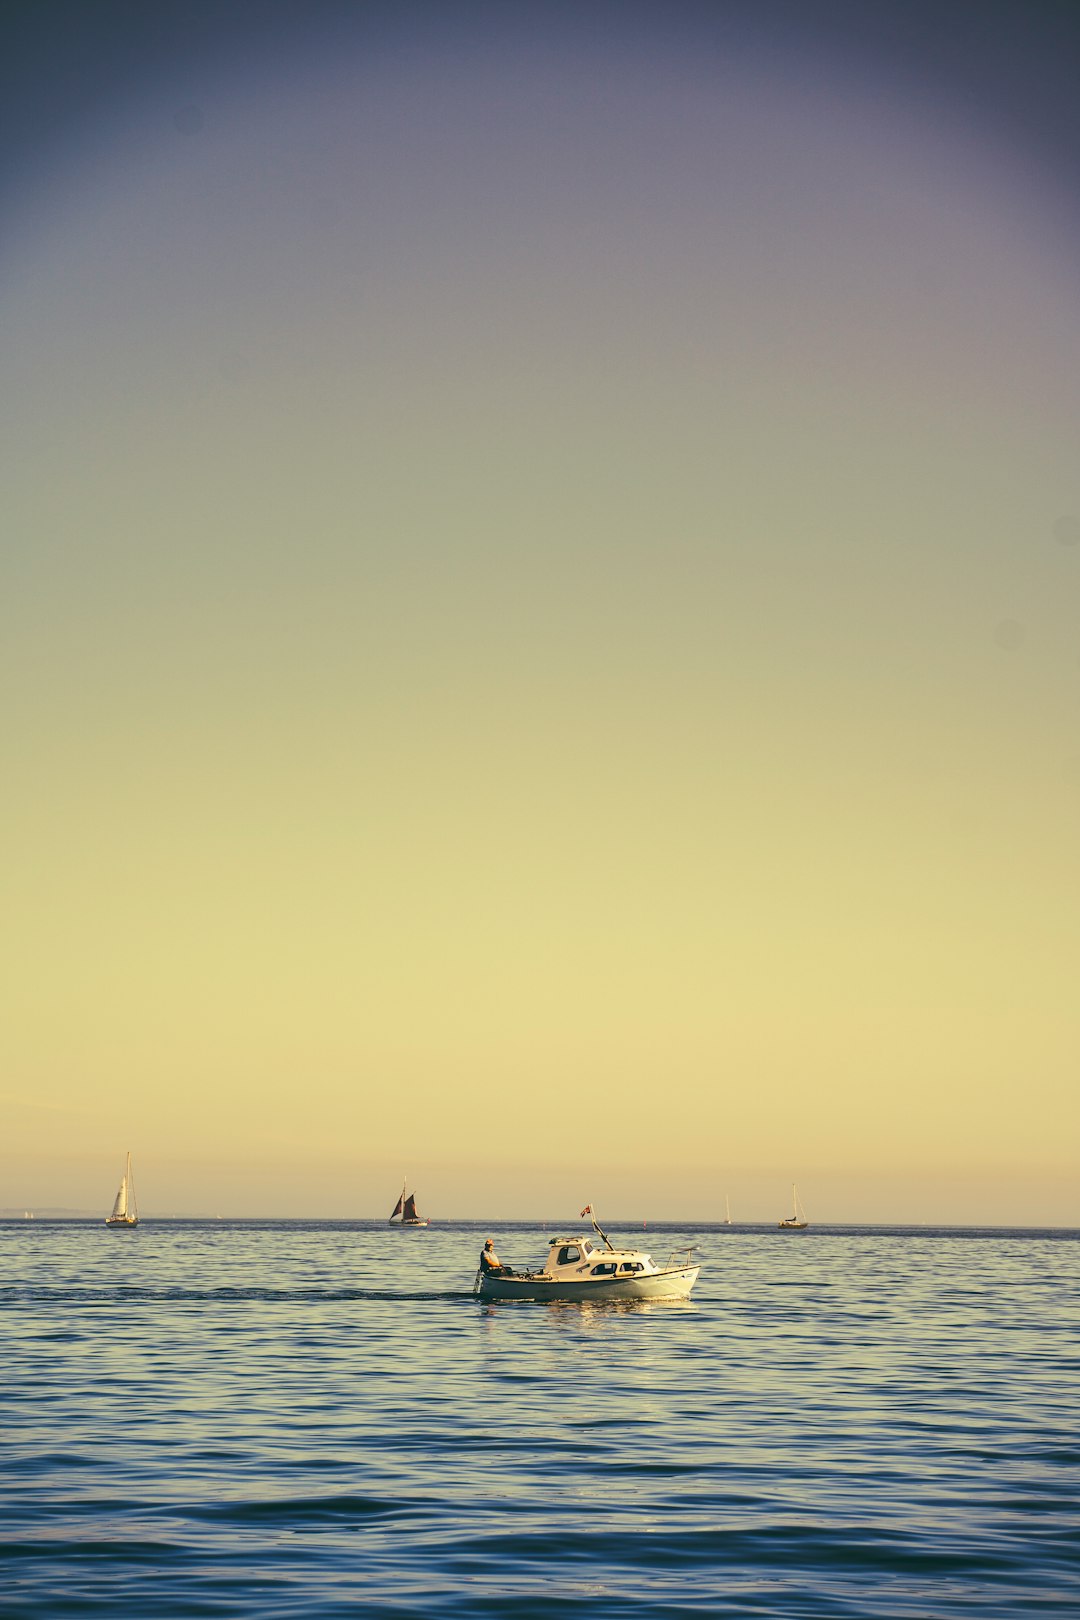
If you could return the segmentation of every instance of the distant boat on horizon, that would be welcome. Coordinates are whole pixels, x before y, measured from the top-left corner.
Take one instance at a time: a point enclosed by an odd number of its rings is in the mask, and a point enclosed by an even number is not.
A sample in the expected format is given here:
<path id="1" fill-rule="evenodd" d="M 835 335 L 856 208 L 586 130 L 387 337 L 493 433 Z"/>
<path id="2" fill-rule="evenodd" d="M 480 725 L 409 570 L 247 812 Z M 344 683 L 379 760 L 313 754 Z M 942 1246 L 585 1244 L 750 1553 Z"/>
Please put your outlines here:
<path id="1" fill-rule="evenodd" d="M 429 1220 L 420 1216 L 416 1208 L 415 1193 L 406 1193 L 407 1177 L 403 1182 L 403 1187 L 389 1221 L 390 1225 L 400 1216 L 400 1227 L 425 1227 L 429 1226 Z"/>
<path id="2" fill-rule="evenodd" d="M 725 1220 L 725 1224 L 730 1225 L 732 1224 L 732 1219 L 730 1205 L 730 1196 L 726 1192 L 725 1197 L 725 1205 L 726 1211 Z"/>
<path id="3" fill-rule="evenodd" d="M 131 1153 L 127 1152 L 124 1172 L 111 1214 L 106 1217 L 105 1225 L 109 1226 L 129 1228 L 137 1226 L 139 1221 L 131 1165 Z"/>
<path id="4" fill-rule="evenodd" d="M 793 1212 L 791 1216 L 780 1220 L 778 1227 L 782 1230 L 805 1230 L 808 1224 L 798 1198 L 796 1185 L 794 1183 L 792 1187 L 793 1199 Z"/>

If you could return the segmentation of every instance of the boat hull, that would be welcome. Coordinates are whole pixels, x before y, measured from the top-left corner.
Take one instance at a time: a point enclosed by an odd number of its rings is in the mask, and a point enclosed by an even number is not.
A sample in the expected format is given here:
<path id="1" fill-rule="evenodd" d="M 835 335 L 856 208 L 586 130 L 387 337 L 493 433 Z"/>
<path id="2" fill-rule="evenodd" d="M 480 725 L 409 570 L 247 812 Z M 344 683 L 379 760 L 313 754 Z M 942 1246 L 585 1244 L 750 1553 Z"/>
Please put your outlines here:
<path id="1" fill-rule="evenodd" d="M 106 1225 L 111 1227 L 129 1229 L 136 1227 L 139 1223 L 138 1218 L 118 1217 L 107 1217 L 105 1221 Z"/>
<path id="2" fill-rule="evenodd" d="M 504 1275 L 480 1274 L 475 1293 L 482 1298 L 507 1300 L 514 1299 L 585 1302 L 623 1300 L 688 1298 L 701 1268 L 692 1266 L 623 1278 L 583 1278 L 577 1281 L 541 1275 Z"/>

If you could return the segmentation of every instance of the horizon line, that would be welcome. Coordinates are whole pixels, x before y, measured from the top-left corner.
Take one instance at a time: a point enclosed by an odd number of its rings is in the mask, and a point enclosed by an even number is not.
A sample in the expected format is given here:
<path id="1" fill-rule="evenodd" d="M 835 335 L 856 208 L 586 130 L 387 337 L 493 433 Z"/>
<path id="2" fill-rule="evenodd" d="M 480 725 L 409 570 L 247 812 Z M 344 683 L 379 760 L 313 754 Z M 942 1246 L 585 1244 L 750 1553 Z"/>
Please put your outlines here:
<path id="1" fill-rule="evenodd" d="M 284 1215 L 268 1213 L 227 1215 L 175 1212 L 139 1216 L 138 1225 L 189 1221 L 212 1224 L 268 1222 L 351 1226 L 372 1224 L 400 1230 L 400 1224 L 380 1215 Z M 844 1221 L 819 1218 L 808 1223 L 808 1229 L 1003 1231 L 1041 1231 L 1080 1232 L 1080 1226 L 1038 1222 L 960 1222 L 919 1220 L 903 1221 Z M 461 1225 L 528 1226 L 557 1227 L 568 1232 L 575 1223 L 543 1216 L 450 1215 L 428 1219 L 428 1229 Z M 105 1224 L 105 1217 L 100 1211 L 50 1206 L 37 1209 L 0 1208 L 0 1221 L 25 1224 L 33 1219 Z M 782 1229 L 776 1221 L 677 1217 L 668 1217 L 642 1223 L 641 1229 L 677 1227 L 739 1228 L 768 1231 Z M 638 1229 L 636 1218 L 606 1217 L 609 1226 Z M 403 1230 L 424 1230 L 410 1227 Z"/>

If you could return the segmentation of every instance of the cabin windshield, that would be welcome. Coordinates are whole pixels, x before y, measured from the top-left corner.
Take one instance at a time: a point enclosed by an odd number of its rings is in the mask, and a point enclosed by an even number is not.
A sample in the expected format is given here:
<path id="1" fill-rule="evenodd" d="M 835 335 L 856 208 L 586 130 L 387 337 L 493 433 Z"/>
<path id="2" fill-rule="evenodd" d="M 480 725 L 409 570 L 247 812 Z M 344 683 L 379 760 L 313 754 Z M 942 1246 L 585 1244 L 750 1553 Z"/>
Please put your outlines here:
<path id="1" fill-rule="evenodd" d="M 573 1245 L 567 1244 L 560 1248 L 557 1257 L 557 1265 L 563 1265 L 573 1263 L 579 1261 L 581 1257 L 580 1251 L 577 1245 Z"/>

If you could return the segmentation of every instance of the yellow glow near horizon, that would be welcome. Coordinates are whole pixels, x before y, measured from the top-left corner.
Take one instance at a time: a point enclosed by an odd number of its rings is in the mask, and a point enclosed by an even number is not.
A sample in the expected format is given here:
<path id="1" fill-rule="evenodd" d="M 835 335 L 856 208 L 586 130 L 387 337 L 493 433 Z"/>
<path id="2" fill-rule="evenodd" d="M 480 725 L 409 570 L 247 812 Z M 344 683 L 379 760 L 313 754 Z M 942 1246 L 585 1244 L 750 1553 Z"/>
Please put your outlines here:
<path id="1" fill-rule="evenodd" d="M 349 1166 L 424 1165 L 453 1210 L 454 1166 L 487 1167 L 510 1211 L 517 1165 L 525 1214 L 577 1174 L 648 1178 L 677 1215 L 682 1168 L 828 1179 L 847 1219 L 881 1213 L 860 1176 L 893 1178 L 924 1209 L 925 1177 L 981 1189 L 975 1219 L 990 1219 L 1002 1175 L 1018 1177 L 1043 1219 L 1071 1217 L 1076 1130 L 1077 636 L 1075 279 L 1035 202 L 976 163 L 961 177 L 933 168 L 945 138 L 861 119 L 862 156 L 842 118 L 763 94 L 684 114 L 642 194 L 605 172 L 604 122 L 582 101 L 583 166 L 534 166 L 517 129 L 496 207 L 481 168 L 434 211 L 437 142 L 395 152 L 385 176 L 359 175 L 364 119 L 343 100 L 333 145 L 298 89 L 295 172 L 251 167 L 283 135 L 265 95 L 231 106 L 204 149 L 120 143 L 27 226 L 6 294 L 13 458 L 7 489 L 4 1035 L 11 1150 L 63 1204 L 58 1170 L 134 1147 L 208 1185 L 219 1160 L 259 1208 L 281 1164 L 317 1199 L 320 1163 L 335 1165 L 334 1210 L 349 1208 Z M 753 160 L 737 185 L 715 156 L 741 119 Z M 641 138 L 633 83 L 611 89 L 611 118 Z M 340 205 L 312 223 L 304 168 Z M 447 113 L 451 151 L 469 133 L 460 107 Z"/>

